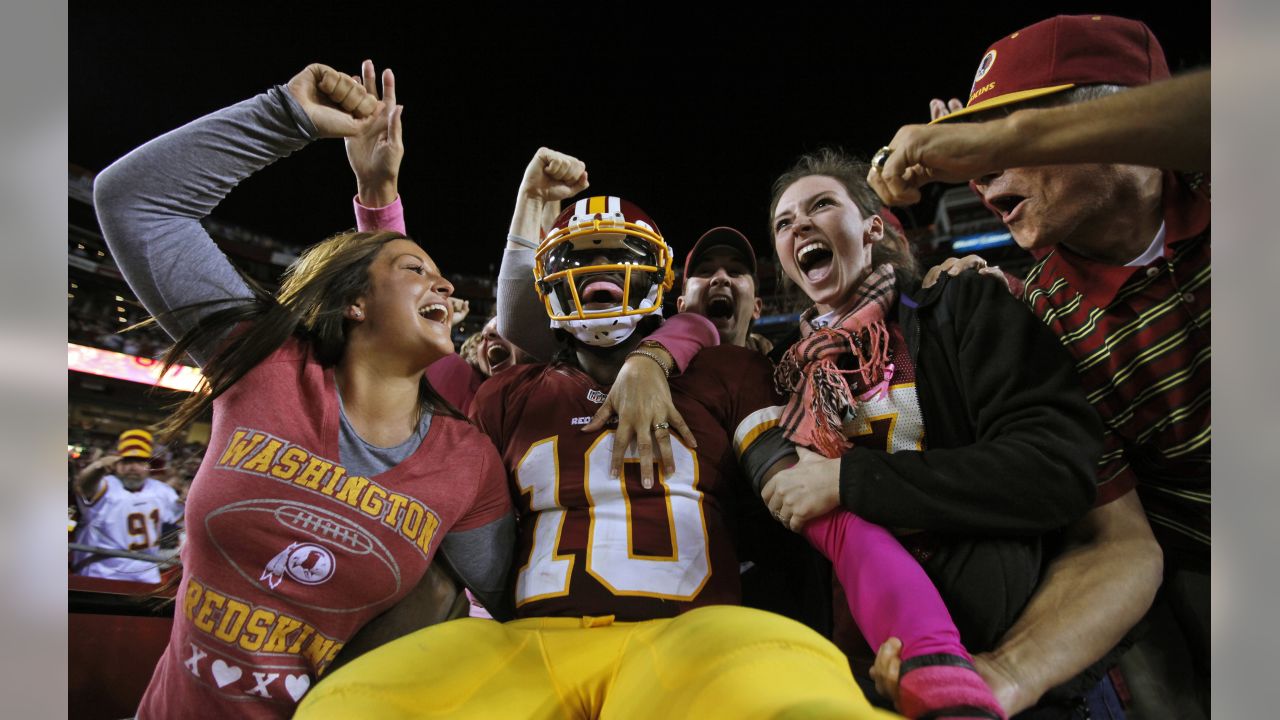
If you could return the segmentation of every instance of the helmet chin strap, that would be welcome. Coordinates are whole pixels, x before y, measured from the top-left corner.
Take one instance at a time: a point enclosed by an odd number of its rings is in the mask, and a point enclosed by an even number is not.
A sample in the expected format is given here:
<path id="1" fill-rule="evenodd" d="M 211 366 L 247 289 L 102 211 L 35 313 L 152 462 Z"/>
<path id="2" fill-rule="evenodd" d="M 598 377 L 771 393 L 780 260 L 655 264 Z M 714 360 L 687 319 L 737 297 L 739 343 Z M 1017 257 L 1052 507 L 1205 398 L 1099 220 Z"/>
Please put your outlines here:
<path id="1" fill-rule="evenodd" d="M 611 347 L 625 341 L 635 330 L 641 319 L 651 314 L 662 315 L 659 307 L 651 313 L 599 318 L 578 319 L 562 321 L 551 321 L 551 327 L 564 329 L 569 332 L 580 342 L 595 347 Z M 639 304 L 639 309 L 653 308 L 658 289 L 656 284 Z M 608 309 L 609 312 L 621 312 L 624 308 L 621 305 Z"/>

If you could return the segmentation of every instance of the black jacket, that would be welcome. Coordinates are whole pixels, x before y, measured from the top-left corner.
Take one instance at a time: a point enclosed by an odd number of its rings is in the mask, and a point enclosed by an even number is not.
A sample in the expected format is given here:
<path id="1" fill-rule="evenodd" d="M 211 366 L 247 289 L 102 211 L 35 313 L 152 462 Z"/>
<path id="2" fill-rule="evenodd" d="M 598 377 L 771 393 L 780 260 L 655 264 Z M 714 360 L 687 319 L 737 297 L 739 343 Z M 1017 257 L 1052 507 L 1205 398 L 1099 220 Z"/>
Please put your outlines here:
<path id="1" fill-rule="evenodd" d="M 939 589 L 970 652 L 992 649 L 1024 608 L 1040 578 L 1043 534 L 1065 527 L 1089 510 L 1095 493 L 1094 467 L 1101 448 L 1102 424 L 1082 392 L 1070 356 L 1048 329 L 998 283 L 970 271 L 921 291 L 917 285 L 900 286 L 896 314 L 916 366 L 917 394 L 924 420 L 926 450 L 893 452 L 855 447 L 841 461 L 841 503 L 859 516 L 890 528 L 910 528 L 926 531 L 901 537 Z M 786 344 L 774 350 L 779 358 Z"/>

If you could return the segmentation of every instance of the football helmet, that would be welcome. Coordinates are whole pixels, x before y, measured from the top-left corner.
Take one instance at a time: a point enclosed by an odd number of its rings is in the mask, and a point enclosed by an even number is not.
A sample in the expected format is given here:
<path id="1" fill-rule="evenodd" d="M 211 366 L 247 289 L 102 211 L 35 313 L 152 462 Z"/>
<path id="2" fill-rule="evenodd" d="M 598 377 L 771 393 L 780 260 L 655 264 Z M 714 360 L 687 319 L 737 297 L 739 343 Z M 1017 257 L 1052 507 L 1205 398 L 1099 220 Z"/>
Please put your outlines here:
<path id="1" fill-rule="evenodd" d="M 628 338 L 643 316 L 653 313 L 661 314 L 663 294 L 673 286 L 672 252 L 655 223 L 644 211 L 628 201 L 612 196 L 596 196 L 579 200 L 560 214 L 535 254 L 534 271 L 537 291 L 544 301 L 553 328 L 567 329 L 582 343 L 607 348 Z"/>

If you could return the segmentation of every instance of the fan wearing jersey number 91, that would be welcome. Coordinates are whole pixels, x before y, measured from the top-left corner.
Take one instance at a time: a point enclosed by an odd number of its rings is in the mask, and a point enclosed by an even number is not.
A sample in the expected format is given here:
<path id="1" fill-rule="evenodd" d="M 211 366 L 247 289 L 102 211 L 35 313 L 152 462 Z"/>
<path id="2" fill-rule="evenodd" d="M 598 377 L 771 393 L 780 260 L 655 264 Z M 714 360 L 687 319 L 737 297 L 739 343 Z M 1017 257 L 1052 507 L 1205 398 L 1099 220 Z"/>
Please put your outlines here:
<path id="1" fill-rule="evenodd" d="M 555 363 L 517 366 L 483 384 L 473 404 L 473 419 L 499 448 L 520 514 L 514 585 L 518 619 L 507 623 L 467 618 L 428 628 L 362 657 L 311 690 L 298 718 L 401 717 L 399 707 L 431 708 L 448 717 L 700 717 L 882 717 L 857 690 L 844 655 L 826 639 L 796 621 L 740 606 L 739 569 L 725 513 L 732 483 L 767 477 L 795 458 L 777 426 L 783 400 L 774 389 L 771 364 L 761 355 L 733 345 L 703 349 L 671 383 L 672 401 L 693 435 L 690 443 L 673 434 L 671 471 L 657 464 L 652 488 L 642 483 L 639 453 L 627 447 L 620 475 L 610 471 L 615 431 L 581 432 L 601 405 L 628 354 L 652 331 L 671 281 L 671 249 L 652 218 L 627 200 L 600 195 L 575 201 L 560 214 L 537 251 L 534 277 L 553 326 L 564 330 L 566 347 Z"/>

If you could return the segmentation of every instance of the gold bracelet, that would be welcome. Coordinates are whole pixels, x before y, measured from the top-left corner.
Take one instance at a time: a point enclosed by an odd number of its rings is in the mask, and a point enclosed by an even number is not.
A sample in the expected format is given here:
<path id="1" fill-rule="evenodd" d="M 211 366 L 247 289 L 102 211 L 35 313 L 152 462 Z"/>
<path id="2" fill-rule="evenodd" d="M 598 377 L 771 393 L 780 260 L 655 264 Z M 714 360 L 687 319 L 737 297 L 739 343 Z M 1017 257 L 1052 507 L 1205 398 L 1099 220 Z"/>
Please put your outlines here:
<path id="1" fill-rule="evenodd" d="M 672 371 L 666 365 L 657 355 L 641 348 L 638 348 L 628 353 L 627 358 L 638 355 L 648 358 L 657 364 L 663 372 L 665 377 L 669 379 Z"/>

